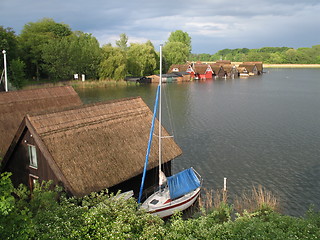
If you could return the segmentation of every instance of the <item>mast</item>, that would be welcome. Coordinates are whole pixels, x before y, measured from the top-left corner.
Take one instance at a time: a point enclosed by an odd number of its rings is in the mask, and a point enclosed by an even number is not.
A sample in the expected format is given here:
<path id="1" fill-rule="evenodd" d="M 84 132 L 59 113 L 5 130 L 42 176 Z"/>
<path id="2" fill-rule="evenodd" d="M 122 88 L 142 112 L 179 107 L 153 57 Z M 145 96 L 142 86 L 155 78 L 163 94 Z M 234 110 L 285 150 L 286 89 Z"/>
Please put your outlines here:
<path id="1" fill-rule="evenodd" d="M 157 87 L 156 97 L 154 106 L 153 115 L 149 137 L 148 145 L 146 153 L 145 160 L 144 168 L 142 177 L 138 200 L 139 205 L 141 202 L 144 185 L 147 169 L 150 151 L 151 150 L 152 138 L 153 137 L 155 121 L 158 107 L 161 107 L 161 100 L 159 105 L 159 99 L 161 95 L 161 91 L 162 73 L 162 45 L 160 45 L 160 78 L 159 83 Z M 161 159 L 161 115 L 159 117 L 159 181 L 160 183 Z M 159 110 L 159 114 L 161 114 L 161 110 L 160 108 Z"/>
<path id="2" fill-rule="evenodd" d="M 159 138 L 159 175 L 159 186 L 161 186 L 162 185 L 161 174 L 162 153 L 162 95 L 161 91 L 162 79 L 162 44 L 160 44 L 160 67 L 159 90 L 160 88 L 159 93 L 159 134 L 158 132 Z"/>

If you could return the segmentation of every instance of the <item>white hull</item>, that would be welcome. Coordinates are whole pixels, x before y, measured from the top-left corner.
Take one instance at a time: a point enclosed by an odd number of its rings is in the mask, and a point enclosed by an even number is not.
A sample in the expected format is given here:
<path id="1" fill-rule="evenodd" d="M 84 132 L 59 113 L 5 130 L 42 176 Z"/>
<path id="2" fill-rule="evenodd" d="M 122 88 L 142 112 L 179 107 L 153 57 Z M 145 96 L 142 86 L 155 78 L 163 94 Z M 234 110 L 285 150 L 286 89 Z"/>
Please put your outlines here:
<path id="1" fill-rule="evenodd" d="M 160 191 L 158 191 L 151 195 L 140 207 L 144 209 L 148 212 L 152 214 L 157 215 L 162 218 L 170 216 L 174 214 L 175 212 L 182 211 L 188 208 L 193 205 L 193 204 L 199 196 L 201 188 L 200 187 L 183 196 L 172 201 L 171 201 L 168 188 L 166 188 Z"/>

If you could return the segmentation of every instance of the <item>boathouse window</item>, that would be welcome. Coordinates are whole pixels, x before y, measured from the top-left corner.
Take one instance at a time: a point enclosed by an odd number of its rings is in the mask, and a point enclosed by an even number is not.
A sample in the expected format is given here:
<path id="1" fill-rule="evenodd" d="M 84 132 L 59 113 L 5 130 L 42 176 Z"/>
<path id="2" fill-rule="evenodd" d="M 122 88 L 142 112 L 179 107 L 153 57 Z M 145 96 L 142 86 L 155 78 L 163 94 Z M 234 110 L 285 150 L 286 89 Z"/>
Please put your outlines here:
<path id="1" fill-rule="evenodd" d="M 37 160 L 36 147 L 32 145 L 28 145 L 28 151 L 30 164 L 29 165 L 34 168 L 37 168 L 38 166 Z"/>

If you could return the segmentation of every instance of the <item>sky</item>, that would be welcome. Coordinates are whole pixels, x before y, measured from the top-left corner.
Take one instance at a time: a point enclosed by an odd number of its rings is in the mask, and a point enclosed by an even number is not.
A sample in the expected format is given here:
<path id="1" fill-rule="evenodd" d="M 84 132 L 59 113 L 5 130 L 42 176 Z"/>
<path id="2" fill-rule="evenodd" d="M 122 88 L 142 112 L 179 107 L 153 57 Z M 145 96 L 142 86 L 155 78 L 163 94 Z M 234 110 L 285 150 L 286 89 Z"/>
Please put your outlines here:
<path id="1" fill-rule="evenodd" d="M 290 47 L 294 48 L 309 47 L 320 44 L 320 0 L 247 0 L 237 1 L 215 0 L 95 0 L 0 0 L 0 26 L 12 28 L 19 35 L 25 24 L 38 21 L 44 18 L 52 18 L 55 22 L 68 24 L 73 31 L 79 31 L 90 33 L 97 38 L 101 46 L 108 43 L 114 45 L 120 34 L 125 33 L 129 39 L 129 43 L 143 43 L 150 39 L 156 49 L 161 44 L 166 42 L 171 32 L 181 30 L 188 33 L 191 38 L 192 46 L 192 53 L 206 53 L 213 54 L 222 49 L 274 47 Z"/>

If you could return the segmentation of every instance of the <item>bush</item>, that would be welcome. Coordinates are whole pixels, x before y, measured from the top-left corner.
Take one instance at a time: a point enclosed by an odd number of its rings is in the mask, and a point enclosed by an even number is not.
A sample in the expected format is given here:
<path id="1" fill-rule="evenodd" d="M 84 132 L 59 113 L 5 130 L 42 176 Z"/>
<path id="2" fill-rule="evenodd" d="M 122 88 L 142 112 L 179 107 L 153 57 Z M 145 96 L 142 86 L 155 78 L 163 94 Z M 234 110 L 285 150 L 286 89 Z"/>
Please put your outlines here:
<path id="1" fill-rule="evenodd" d="M 178 213 L 165 222 L 158 217 L 139 210 L 138 205 L 133 198 L 126 200 L 115 196 L 104 191 L 80 198 L 67 198 L 59 188 L 53 189 L 49 183 L 36 184 L 31 194 L 23 184 L 18 188 L 14 189 L 10 180 L 10 174 L 5 173 L 1 175 L 0 190 L 0 233 L 1 239 L 318 239 L 320 235 L 320 213 L 310 209 L 304 218 L 285 216 L 278 213 L 266 203 L 269 198 L 261 194 L 267 192 L 256 189 L 252 194 L 256 204 L 254 209 L 244 210 L 232 220 L 233 206 L 227 203 L 226 192 L 217 192 L 213 199 L 209 192 L 206 200 L 212 207 L 201 212 L 196 218 L 183 219 L 182 214 Z"/>

